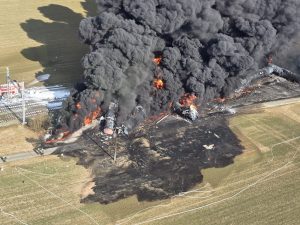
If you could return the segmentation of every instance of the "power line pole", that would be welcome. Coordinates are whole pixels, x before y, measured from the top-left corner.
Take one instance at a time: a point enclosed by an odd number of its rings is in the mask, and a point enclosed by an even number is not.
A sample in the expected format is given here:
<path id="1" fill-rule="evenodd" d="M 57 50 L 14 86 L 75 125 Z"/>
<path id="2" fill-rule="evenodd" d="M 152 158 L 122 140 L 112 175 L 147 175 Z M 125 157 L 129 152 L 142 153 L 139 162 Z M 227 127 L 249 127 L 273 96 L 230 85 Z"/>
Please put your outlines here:
<path id="1" fill-rule="evenodd" d="M 117 157 L 117 150 L 115 146 L 114 153 L 114 160 L 113 158 L 114 163 L 116 163 Z"/>
<path id="2" fill-rule="evenodd" d="M 114 131 L 113 139 L 114 139 L 112 144 L 114 149 L 114 155 L 113 160 L 115 164 L 117 160 L 117 151 L 118 145 L 116 133 Z"/>

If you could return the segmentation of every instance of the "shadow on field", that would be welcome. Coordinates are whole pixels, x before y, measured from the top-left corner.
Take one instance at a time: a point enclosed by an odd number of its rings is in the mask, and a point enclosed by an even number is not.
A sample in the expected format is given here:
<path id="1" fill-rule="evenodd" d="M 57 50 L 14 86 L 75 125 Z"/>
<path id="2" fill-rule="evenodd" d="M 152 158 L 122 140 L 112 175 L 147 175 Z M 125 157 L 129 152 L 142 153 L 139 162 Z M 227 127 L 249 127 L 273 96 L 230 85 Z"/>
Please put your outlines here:
<path id="1" fill-rule="evenodd" d="M 43 74 L 50 74 L 51 76 L 49 80 L 45 82 L 45 85 L 49 85 L 61 83 L 75 83 L 81 80 L 82 76 L 81 58 L 88 52 L 88 47 L 80 43 L 78 36 L 78 30 L 79 24 L 83 17 L 81 14 L 75 12 L 71 9 L 67 7 L 55 4 L 49 4 L 51 5 L 39 7 L 38 9 L 43 16 L 52 22 L 45 22 L 41 20 L 30 19 L 25 22 L 20 24 L 23 30 L 27 32 L 28 37 L 42 44 L 37 47 L 33 47 L 21 50 L 21 54 L 29 60 L 39 62 L 44 69 L 36 74 L 36 76 Z M 96 5 L 94 0 L 87 0 L 80 3 L 88 16 L 96 15 Z"/>

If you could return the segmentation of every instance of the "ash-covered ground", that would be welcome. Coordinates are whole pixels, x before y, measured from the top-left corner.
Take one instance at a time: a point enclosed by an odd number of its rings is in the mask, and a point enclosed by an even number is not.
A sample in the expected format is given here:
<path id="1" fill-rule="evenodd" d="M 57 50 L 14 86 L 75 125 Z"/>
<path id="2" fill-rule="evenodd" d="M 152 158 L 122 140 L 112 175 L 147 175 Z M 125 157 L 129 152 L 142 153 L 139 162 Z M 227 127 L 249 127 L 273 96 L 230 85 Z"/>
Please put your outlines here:
<path id="1" fill-rule="evenodd" d="M 271 75 L 255 81 L 249 86 L 243 90 L 233 93 L 230 97 L 209 102 L 207 104 L 203 110 L 207 113 L 207 111 L 211 112 L 226 111 L 226 109 L 235 108 L 245 106 L 250 106 L 259 103 L 267 102 L 272 101 L 291 98 L 298 97 L 300 96 L 300 84 L 298 83 L 289 81 L 281 77 L 275 75 Z"/>
<path id="2" fill-rule="evenodd" d="M 300 96 L 300 84 L 298 83 L 287 81 L 286 79 L 273 75 L 260 80 L 250 87 L 248 92 L 237 98 L 233 98 L 228 101 L 228 104 L 233 107 L 253 104 L 261 102 L 265 102 L 296 97 Z"/>
<path id="3" fill-rule="evenodd" d="M 139 200 L 152 200 L 166 198 L 184 191 L 186 191 L 202 181 L 201 169 L 212 167 L 223 167 L 233 163 L 234 157 L 242 153 L 243 148 L 240 144 L 240 142 L 229 128 L 224 118 L 211 116 L 198 121 L 192 124 L 172 116 L 170 116 L 157 125 L 156 122 L 143 124 L 127 138 L 117 138 L 111 141 L 109 147 L 105 148 L 107 155 L 94 141 L 103 146 L 98 128 L 89 131 L 84 134 L 79 142 L 83 146 L 82 150 L 74 151 L 66 153 L 80 158 L 79 164 L 92 168 L 95 177 L 94 180 L 96 185 L 94 189 L 95 194 L 87 197 L 83 202 L 93 202 L 108 203 L 136 194 Z M 117 152 L 117 159 L 115 163 L 109 155 L 113 156 L 115 148 Z"/>
<path id="4" fill-rule="evenodd" d="M 79 158 L 79 164 L 92 169 L 95 183 L 94 194 L 85 198 L 82 202 L 91 202 L 110 203 L 136 194 L 139 200 L 153 200 L 167 198 L 190 189 L 202 181 L 201 170 L 205 168 L 218 167 L 224 167 L 232 163 L 235 157 L 243 152 L 243 147 L 238 139 L 228 126 L 227 120 L 230 115 L 223 113 L 218 113 L 218 110 L 222 111 L 222 106 L 229 107 L 235 107 L 275 100 L 300 96 L 300 85 L 275 76 L 270 76 L 256 82 L 245 91 L 238 93 L 222 103 L 213 102 L 204 107 L 217 106 L 212 110 L 201 110 L 202 117 L 194 123 L 188 122 L 177 116 L 171 115 L 161 121 L 162 116 L 155 119 L 150 119 L 146 121 L 127 137 L 108 138 L 102 134 L 99 126 L 85 132 L 77 143 L 81 148 L 75 151 L 65 151 L 62 147 L 64 154 Z M 112 160 L 116 151 L 116 161 Z"/>

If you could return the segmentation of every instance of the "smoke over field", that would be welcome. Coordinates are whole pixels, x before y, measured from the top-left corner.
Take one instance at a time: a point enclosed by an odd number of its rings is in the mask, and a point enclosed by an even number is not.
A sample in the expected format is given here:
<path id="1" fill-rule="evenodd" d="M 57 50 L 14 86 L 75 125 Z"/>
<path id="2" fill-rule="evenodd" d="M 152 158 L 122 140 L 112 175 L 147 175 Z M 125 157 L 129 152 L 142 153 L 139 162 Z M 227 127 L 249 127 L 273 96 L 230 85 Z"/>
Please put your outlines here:
<path id="1" fill-rule="evenodd" d="M 265 61 L 266 55 L 283 51 L 299 32 L 300 18 L 300 2 L 296 0 L 256 0 L 252 1 L 240 0 L 109 0 L 97 0 L 99 16 L 91 18 L 87 18 L 81 21 L 79 31 L 81 40 L 90 47 L 90 52 L 83 57 L 82 63 L 84 68 L 85 86 L 73 95 L 66 104 L 62 124 L 70 130 L 76 130 L 88 118 L 92 118 L 98 112 L 106 110 L 111 100 L 118 100 L 120 108 L 117 116 L 118 124 L 122 123 L 137 105 L 143 106 L 149 116 L 167 109 L 170 103 L 177 100 L 185 93 L 194 93 L 197 97 L 198 104 L 213 98 L 225 96 L 240 86 L 240 81 L 262 65 Z M 158 78 L 163 81 L 161 88 L 155 88 L 152 81 Z M 154 62 L 153 58 L 159 59 Z"/>

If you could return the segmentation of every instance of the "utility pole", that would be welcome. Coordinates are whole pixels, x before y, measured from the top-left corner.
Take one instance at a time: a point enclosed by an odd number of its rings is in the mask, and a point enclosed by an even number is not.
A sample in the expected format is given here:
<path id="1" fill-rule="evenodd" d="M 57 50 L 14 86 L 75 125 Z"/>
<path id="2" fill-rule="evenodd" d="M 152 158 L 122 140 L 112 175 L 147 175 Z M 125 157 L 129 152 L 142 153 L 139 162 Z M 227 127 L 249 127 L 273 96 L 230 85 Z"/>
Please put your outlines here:
<path id="1" fill-rule="evenodd" d="M 115 146 L 114 153 L 114 160 L 113 158 L 114 163 L 116 163 L 117 157 L 117 150 Z"/>
<path id="2" fill-rule="evenodd" d="M 117 146 L 118 142 L 117 141 L 117 137 L 116 132 L 114 132 L 113 137 L 114 141 L 113 139 L 114 154 L 113 161 L 115 164 L 117 160 Z"/>
<path id="3" fill-rule="evenodd" d="M 21 93 L 22 97 L 22 125 L 26 125 L 26 107 L 25 96 L 25 91 L 24 93 L 25 89 L 25 86 L 23 82 Z"/>

